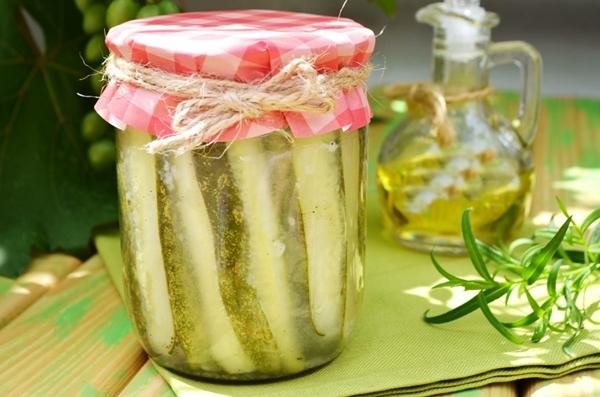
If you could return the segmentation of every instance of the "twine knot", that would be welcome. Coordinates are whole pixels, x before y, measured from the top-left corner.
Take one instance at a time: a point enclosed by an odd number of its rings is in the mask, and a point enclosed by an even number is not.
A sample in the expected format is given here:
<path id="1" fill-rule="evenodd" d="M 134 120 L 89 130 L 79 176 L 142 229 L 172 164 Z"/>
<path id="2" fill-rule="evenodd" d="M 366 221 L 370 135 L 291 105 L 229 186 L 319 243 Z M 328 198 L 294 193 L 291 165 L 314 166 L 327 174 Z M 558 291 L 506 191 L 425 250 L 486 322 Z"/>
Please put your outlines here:
<path id="1" fill-rule="evenodd" d="M 390 98 L 404 98 L 407 102 L 421 105 L 430 119 L 431 125 L 431 134 L 436 137 L 440 146 L 447 146 L 453 142 L 456 134 L 452 125 L 449 120 L 448 116 L 447 105 L 486 97 L 493 91 L 493 87 L 487 86 L 478 90 L 449 95 L 444 93 L 440 86 L 430 83 L 419 82 L 406 84 L 393 84 L 385 87 L 384 94 Z"/>
<path id="2" fill-rule="evenodd" d="M 114 80 L 134 85 L 155 92 L 183 99 L 175 108 L 171 127 L 175 134 L 154 140 L 145 147 L 150 154 L 170 152 L 178 154 L 215 142 L 223 131 L 246 119 L 256 119 L 271 111 L 288 112 L 329 113 L 334 111 L 340 92 L 366 84 L 371 68 L 370 64 L 356 67 L 344 67 L 336 72 L 319 73 L 312 61 L 305 58 L 297 58 L 282 67 L 276 74 L 262 81 L 251 83 L 243 83 L 227 80 L 221 80 L 195 75 L 184 76 L 128 61 L 110 54 L 105 63 L 105 75 L 108 80 Z"/>

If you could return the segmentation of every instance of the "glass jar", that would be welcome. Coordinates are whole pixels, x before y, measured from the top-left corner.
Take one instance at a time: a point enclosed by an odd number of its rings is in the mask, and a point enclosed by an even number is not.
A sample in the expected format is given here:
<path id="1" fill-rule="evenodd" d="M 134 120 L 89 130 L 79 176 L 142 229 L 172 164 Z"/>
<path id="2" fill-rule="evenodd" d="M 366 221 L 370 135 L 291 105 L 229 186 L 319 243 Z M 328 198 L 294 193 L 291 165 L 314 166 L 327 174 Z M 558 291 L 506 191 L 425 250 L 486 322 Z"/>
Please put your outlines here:
<path id="1" fill-rule="evenodd" d="M 237 10 L 178 14 L 130 21 L 110 29 L 105 40 L 111 53 L 105 64 L 107 84 L 94 108 L 103 118 L 122 131 L 117 132 L 117 168 L 126 304 L 144 349 L 159 364 L 185 376 L 232 380 L 257 380 L 290 376 L 326 363 L 339 354 L 356 321 L 363 285 L 365 216 L 366 128 L 371 116 L 365 89 L 375 34 L 350 19 L 267 10 Z"/>
<path id="2" fill-rule="evenodd" d="M 491 30 L 499 21 L 497 16 L 480 8 L 478 0 L 447 0 L 424 7 L 417 14 L 417 20 L 431 24 L 435 29 L 433 45 L 433 83 L 428 85 L 443 103 L 448 125 L 455 134 L 449 138 L 441 136 L 438 129 L 432 128 L 432 118 L 427 107 L 407 99 L 408 108 L 407 117 L 386 139 L 380 151 L 377 170 L 377 178 L 386 229 L 402 245 L 428 252 L 434 249 L 439 253 L 462 254 L 464 249 L 461 233 L 461 217 L 466 208 L 472 208 L 471 223 L 476 237 L 488 243 L 506 239 L 522 223 L 528 207 L 533 175 L 533 165 L 531 147 L 535 135 L 540 94 L 541 58 L 535 49 L 523 42 L 491 43 Z M 495 65 L 514 63 L 522 68 L 523 82 L 518 118 L 510 122 L 497 112 L 486 98 L 489 86 L 489 70 Z M 459 98 L 452 101 L 447 98 Z"/>
<path id="3" fill-rule="evenodd" d="M 283 377 L 322 365 L 339 354 L 355 322 L 363 286 L 366 151 L 364 129 L 351 132 L 338 131 L 295 140 L 288 131 L 281 130 L 253 138 L 214 144 L 207 149 L 190 151 L 178 156 L 165 154 L 150 155 L 143 148 L 152 138 L 149 134 L 130 129 L 117 134 L 117 161 L 126 293 L 130 312 L 145 349 L 156 362 L 177 372 L 193 376 L 242 380 Z"/>

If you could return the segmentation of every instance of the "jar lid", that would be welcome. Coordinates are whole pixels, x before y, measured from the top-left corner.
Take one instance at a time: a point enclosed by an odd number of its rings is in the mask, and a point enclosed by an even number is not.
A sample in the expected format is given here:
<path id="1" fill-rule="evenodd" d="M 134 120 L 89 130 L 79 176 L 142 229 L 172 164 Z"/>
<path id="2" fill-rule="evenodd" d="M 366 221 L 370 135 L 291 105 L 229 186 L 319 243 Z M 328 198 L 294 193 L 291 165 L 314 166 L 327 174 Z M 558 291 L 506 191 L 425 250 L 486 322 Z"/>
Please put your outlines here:
<path id="1" fill-rule="evenodd" d="M 141 65 L 180 75 L 199 75 L 217 79 L 249 83 L 259 82 L 269 78 L 294 59 L 309 58 L 319 73 L 335 72 L 342 68 L 366 65 L 373 50 L 375 39 L 372 31 L 349 19 L 298 13 L 264 10 L 239 10 L 231 11 L 185 13 L 130 21 L 112 28 L 107 34 L 106 43 L 113 56 Z M 371 115 L 364 87 L 359 86 L 340 91 L 334 111 L 326 114 L 309 112 L 269 111 L 256 118 L 243 120 L 218 136 L 219 142 L 261 135 L 288 126 L 295 136 L 300 137 L 329 132 L 336 129 L 353 130 L 368 125 Z M 172 126 L 173 111 L 182 98 L 150 90 L 123 81 L 111 80 L 104 89 L 95 107 L 96 111 L 106 120 L 120 130 L 129 126 L 162 137 L 174 134 Z"/>

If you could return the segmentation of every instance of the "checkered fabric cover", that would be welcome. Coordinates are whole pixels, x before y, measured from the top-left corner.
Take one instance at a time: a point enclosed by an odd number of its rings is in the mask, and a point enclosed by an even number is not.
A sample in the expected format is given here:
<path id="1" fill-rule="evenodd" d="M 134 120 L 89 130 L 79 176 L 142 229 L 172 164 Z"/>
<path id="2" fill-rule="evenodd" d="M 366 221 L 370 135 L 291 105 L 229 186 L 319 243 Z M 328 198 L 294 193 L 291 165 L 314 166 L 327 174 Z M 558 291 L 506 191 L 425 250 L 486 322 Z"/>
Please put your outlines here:
<path id="1" fill-rule="evenodd" d="M 372 31 L 349 19 L 288 12 L 260 10 L 185 13 L 131 21 L 112 28 L 107 34 L 106 43 L 112 53 L 127 60 L 180 74 L 195 74 L 250 83 L 270 76 L 291 60 L 301 56 L 314 58 L 319 71 L 334 71 L 343 66 L 357 66 L 367 63 L 374 47 L 374 35 Z M 358 87 L 339 94 L 335 113 L 326 115 L 292 112 L 269 112 L 259 119 L 245 120 L 221 134 L 220 140 L 226 141 L 257 136 L 288 126 L 295 136 L 300 137 L 329 132 L 338 129 L 349 131 L 365 126 L 369 122 L 371 115 L 364 87 Z M 179 99 L 126 84 L 112 81 L 105 87 L 95 107 L 96 111 L 111 124 L 120 129 L 130 126 L 160 137 L 172 134 L 171 115 Z"/>

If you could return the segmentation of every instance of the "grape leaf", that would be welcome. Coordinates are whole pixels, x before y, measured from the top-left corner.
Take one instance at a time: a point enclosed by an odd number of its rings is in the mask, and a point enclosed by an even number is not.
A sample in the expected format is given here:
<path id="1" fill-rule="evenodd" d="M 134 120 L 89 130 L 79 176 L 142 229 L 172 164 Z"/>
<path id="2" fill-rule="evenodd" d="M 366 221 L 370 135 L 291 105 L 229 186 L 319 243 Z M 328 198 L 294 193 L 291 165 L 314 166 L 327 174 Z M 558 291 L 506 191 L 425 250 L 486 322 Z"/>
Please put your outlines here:
<path id="1" fill-rule="evenodd" d="M 384 12 L 388 17 L 392 17 L 395 16 L 397 8 L 396 0 L 368 0 L 370 1 L 377 4 Z"/>
<path id="2" fill-rule="evenodd" d="M 79 57 L 85 38 L 81 29 L 81 16 L 71 0 L 1 0 L 0 5 L 0 275 L 15 276 L 22 273 L 29 260 L 32 251 L 62 250 L 85 255 L 93 225 L 112 221 L 117 218 L 116 187 L 114 169 L 103 173 L 93 171 L 87 161 L 85 144 L 80 136 L 79 126 L 82 115 L 91 109 L 93 101 L 79 98 L 76 92 L 85 92 L 87 83 L 79 79 L 89 73 Z M 35 42 L 31 29 L 26 22 L 27 15 L 37 22 L 43 34 L 43 46 Z"/>

